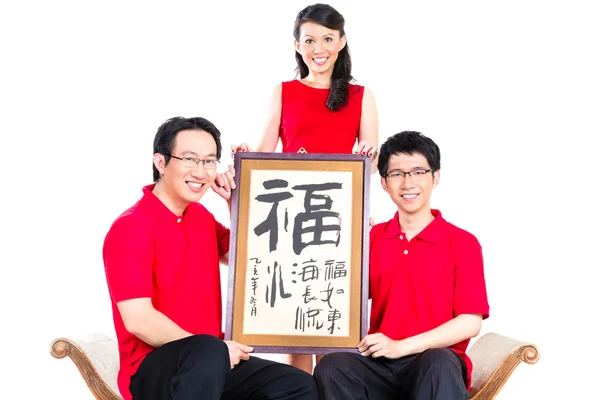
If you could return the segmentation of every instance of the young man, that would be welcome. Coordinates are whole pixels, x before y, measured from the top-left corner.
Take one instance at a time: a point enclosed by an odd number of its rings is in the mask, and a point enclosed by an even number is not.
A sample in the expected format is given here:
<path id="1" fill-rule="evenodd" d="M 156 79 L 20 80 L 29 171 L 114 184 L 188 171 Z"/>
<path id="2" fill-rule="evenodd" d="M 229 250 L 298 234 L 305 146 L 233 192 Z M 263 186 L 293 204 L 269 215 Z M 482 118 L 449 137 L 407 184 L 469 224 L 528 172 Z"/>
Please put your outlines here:
<path id="1" fill-rule="evenodd" d="M 399 210 L 390 221 L 374 226 L 370 232 L 370 292 L 372 303 L 369 334 L 357 344 L 358 353 L 334 353 L 326 356 L 316 367 L 315 374 L 321 397 L 328 400 L 341 399 L 417 399 L 437 400 L 468 399 L 472 364 L 465 353 L 470 338 L 478 335 L 483 319 L 488 317 L 489 309 L 485 285 L 481 246 L 473 235 L 445 221 L 439 211 L 430 209 L 430 196 L 440 177 L 440 154 L 438 146 L 430 139 L 417 132 L 402 132 L 391 137 L 382 145 L 378 165 L 382 186 Z"/>
<path id="2" fill-rule="evenodd" d="M 212 123 L 202 118 L 178 118 L 169 119 L 159 128 L 154 140 L 154 184 L 143 188 L 142 199 L 116 219 L 106 237 L 103 252 L 107 280 L 112 301 L 114 319 L 120 354 L 119 389 L 125 400 L 170 399 L 315 399 L 318 395 L 313 377 L 293 367 L 250 356 L 251 347 L 231 341 L 222 341 L 221 300 L 219 261 L 227 263 L 229 247 L 229 230 L 222 225 L 198 202 L 210 187 L 231 204 L 231 190 L 235 188 L 233 168 L 219 176 L 216 167 L 221 154 L 220 132 Z"/>

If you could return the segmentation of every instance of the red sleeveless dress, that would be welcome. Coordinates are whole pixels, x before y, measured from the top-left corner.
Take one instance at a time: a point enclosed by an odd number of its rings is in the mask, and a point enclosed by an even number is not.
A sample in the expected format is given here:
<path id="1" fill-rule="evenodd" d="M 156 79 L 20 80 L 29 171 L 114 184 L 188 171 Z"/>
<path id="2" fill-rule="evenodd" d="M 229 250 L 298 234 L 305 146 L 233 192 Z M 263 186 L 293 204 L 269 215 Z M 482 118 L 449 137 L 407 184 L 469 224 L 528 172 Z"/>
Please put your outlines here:
<path id="1" fill-rule="evenodd" d="M 281 113 L 280 136 L 282 143 L 282 152 L 303 153 L 341 153 L 350 154 L 356 142 L 360 126 L 364 86 L 349 84 L 348 104 L 335 112 L 328 109 L 325 103 L 330 89 L 319 89 L 308 86 L 298 80 L 282 82 L 282 108 Z"/>

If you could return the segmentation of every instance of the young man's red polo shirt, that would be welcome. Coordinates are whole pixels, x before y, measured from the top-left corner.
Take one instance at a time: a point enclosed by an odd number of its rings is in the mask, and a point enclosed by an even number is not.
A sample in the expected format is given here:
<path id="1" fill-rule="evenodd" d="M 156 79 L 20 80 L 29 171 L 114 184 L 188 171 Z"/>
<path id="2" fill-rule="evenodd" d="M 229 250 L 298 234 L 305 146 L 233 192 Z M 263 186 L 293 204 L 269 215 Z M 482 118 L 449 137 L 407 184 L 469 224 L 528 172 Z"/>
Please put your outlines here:
<path id="1" fill-rule="evenodd" d="M 142 199 L 115 220 L 105 239 L 103 253 L 106 275 L 112 302 L 114 320 L 120 355 L 120 367 L 118 379 L 119 389 L 125 400 L 132 399 L 129 389 L 130 379 L 144 358 L 153 348 L 126 330 L 116 304 L 120 301 L 137 298 L 151 298 L 153 306 L 185 330 L 194 334 L 208 334 L 222 338 L 221 321 L 222 314 L 219 257 L 229 252 L 229 230 L 215 220 L 214 216 L 198 203 L 189 204 L 181 217 L 174 214 L 152 193 L 154 185 L 144 187 Z"/>
<path id="2" fill-rule="evenodd" d="M 394 340 L 401 340 L 433 329 L 461 314 L 482 314 L 484 319 L 489 316 L 489 308 L 484 277 L 483 260 L 481 247 L 475 236 L 445 221 L 439 211 L 432 210 L 435 219 L 416 236 L 408 242 L 400 227 L 397 213 L 390 221 L 374 226 L 370 233 L 370 292 L 372 303 L 369 333 L 382 333 Z M 468 375 L 467 387 L 470 388 L 472 363 L 465 353 L 470 340 L 465 340 L 450 347 L 466 363 Z"/>

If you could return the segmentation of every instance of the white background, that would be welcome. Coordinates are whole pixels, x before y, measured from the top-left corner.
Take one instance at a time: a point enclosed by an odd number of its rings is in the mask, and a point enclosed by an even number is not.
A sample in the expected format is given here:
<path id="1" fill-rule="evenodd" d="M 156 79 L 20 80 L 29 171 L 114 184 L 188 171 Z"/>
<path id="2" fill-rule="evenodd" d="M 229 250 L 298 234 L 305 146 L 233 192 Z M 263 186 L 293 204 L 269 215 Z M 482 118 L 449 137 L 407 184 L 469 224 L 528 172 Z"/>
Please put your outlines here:
<path id="1" fill-rule="evenodd" d="M 268 96 L 273 84 L 293 78 L 292 26 L 296 13 L 310 3 L 297 1 L 247 2 L 5 1 L 0 7 L 0 122 L 2 162 L 0 284 L 2 364 L 0 395 L 3 399 L 92 399 L 72 362 L 53 359 L 47 349 L 55 337 L 95 332 L 115 335 L 101 256 L 102 241 L 113 219 L 140 198 L 142 186 L 151 182 L 152 140 L 158 126 L 170 116 L 204 116 L 223 131 L 223 146 L 246 140 L 256 144 L 264 122 Z M 591 1 L 519 1 L 397 2 L 356 0 L 331 3 L 345 15 L 355 78 L 374 92 L 379 107 L 381 140 L 404 129 L 418 130 L 433 138 L 442 149 L 442 179 L 432 201 L 449 221 L 474 233 L 483 245 L 491 313 L 481 333 L 493 331 L 538 344 L 542 355 L 538 365 L 519 365 L 498 399 L 595 398 L 591 391 L 597 384 L 598 335 L 589 327 L 598 314 L 597 204 L 596 149 L 592 144 L 600 130 L 600 64 L 598 60 L 599 16 Z M 373 178 L 372 215 L 378 223 L 391 217 L 395 209 Z M 229 220 L 225 204 L 212 193 L 203 200 L 221 221 Z M 227 150 L 220 167 L 231 162 Z"/>

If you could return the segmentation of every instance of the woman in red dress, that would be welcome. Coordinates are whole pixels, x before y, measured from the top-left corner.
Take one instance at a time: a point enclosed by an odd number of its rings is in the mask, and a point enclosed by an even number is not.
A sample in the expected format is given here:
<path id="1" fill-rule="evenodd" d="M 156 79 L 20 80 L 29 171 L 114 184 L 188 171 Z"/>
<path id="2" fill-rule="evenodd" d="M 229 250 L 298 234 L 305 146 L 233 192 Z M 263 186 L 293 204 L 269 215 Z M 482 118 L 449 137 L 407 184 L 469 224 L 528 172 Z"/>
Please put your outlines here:
<path id="1" fill-rule="evenodd" d="M 344 17 L 332 7 L 325 4 L 316 4 L 307 7 L 298 14 L 295 23 L 294 32 L 298 79 L 278 84 L 274 89 L 269 104 L 267 122 L 258 146 L 255 151 L 246 143 L 232 146 L 232 155 L 238 151 L 274 152 L 280 138 L 282 143 L 282 152 L 321 153 L 349 153 L 362 154 L 375 159 L 378 146 L 378 118 L 374 96 L 366 87 L 352 84 L 350 55 L 344 28 Z"/>
<path id="2" fill-rule="evenodd" d="M 342 15 L 331 6 L 324 4 L 315 4 L 305 8 L 297 16 L 294 28 L 294 43 L 299 79 L 281 83 L 274 88 L 268 110 L 268 119 L 258 146 L 255 151 L 246 143 L 232 146 L 232 155 L 239 151 L 274 152 L 281 138 L 282 152 L 305 153 L 351 153 L 364 155 L 372 159 L 372 171 L 377 171 L 378 127 L 378 117 L 374 96 L 367 88 L 352 83 L 350 54 L 344 29 L 345 21 Z M 313 369 L 312 355 L 292 354 L 283 356 L 285 362 L 311 373 Z M 322 357 L 317 354 L 317 362 Z"/>

